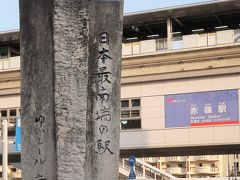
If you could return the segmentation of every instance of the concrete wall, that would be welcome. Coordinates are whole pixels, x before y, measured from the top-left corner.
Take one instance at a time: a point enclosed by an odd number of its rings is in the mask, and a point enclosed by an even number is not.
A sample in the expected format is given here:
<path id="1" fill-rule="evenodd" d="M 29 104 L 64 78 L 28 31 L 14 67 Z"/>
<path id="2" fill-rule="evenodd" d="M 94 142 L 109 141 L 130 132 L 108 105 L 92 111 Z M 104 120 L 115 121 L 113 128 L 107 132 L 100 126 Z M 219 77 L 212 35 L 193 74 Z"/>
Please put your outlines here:
<path id="1" fill-rule="evenodd" d="M 173 41 L 172 39 L 173 50 L 176 49 L 193 48 L 210 46 L 228 44 L 234 43 L 234 30 L 222 30 L 224 31 L 219 31 L 211 33 L 198 34 L 194 34 L 186 35 L 182 36 L 182 39 L 180 44 L 173 44 L 176 43 L 173 38 Z M 156 39 L 153 39 L 149 40 L 139 41 L 132 43 L 131 42 L 123 44 L 123 56 L 127 56 L 131 55 L 148 53 L 152 53 L 157 51 L 156 46 Z M 162 38 L 161 40 L 166 41 L 166 39 Z"/>
<path id="2" fill-rule="evenodd" d="M 193 146 L 219 144 L 234 144 L 240 142 L 240 125 L 211 126 L 207 127 L 181 128 L 177 128 L 165 129 L 164 110 L 164 95 L 171 94 L 211 91 L 227 89 L 240 89 L 240 73 L 235 75 L 221 76 L 215 76 L 200 78 L 193 78 L 177 80 L 150 82 L 146 83 L 128 84 L 122 85 L 122 98 L 141 98 L 141 107 L 142 129 L 134 130 L 121 130 L 121 148 L 124 149 L 128 148 L 153 147 Z M 10 96 L 0 96 L 0 108 L 20 107 L 20 95 L 12 95 Z"/>
<path id="3" fill-rule="evenodd" d="M 8 108 L 13 107 L 20 107 L 20 95 L 12 95 L 10 96 L 0 96 L 0 109 Z"/>

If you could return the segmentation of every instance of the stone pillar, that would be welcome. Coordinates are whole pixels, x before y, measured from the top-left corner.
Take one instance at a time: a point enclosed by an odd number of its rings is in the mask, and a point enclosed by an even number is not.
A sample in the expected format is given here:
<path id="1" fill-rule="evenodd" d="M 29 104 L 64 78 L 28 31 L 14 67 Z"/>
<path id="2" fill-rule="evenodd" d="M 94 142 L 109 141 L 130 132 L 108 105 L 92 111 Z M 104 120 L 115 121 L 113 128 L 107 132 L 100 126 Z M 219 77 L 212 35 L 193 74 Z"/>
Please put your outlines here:
<path id="1" fill-rule="evenodd" d="M 105 180 L 109 179 L 113 180 L 118 178 L 119 150 L 120 83 L 123 4 L 122 0 L 20 0 L 20 22 L 21 44 L 21 104 L 22 126 L 22 176 L 24 180 L 66 180 Z"/>

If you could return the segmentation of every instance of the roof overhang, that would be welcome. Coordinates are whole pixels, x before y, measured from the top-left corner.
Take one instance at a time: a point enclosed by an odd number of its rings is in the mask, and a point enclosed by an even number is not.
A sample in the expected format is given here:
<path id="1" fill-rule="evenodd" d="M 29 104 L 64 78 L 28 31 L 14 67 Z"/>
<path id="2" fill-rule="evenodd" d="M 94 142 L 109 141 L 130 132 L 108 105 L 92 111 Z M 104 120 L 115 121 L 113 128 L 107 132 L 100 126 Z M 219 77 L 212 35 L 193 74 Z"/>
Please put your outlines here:
<path id="1" fill-rule="evenodd" d="M 4 45 L 14 43 L 19 43 L 20 39 L 20 34 L 19 30 L 14 30 L 12 31 L 0 32 L 0 45 Z"/>
<path id="2" fill-rule="evenodd" d="M 191 4 L 182 6 L 178 6 L 166 8 L 138 12 L 130 13 L 124 15 L 124 26 L 132 25 L 137 24 L 148 23 L 152 22 L 165 20 L 169 18 L 191 17 L 194 16 L 203 16 L 214 15 L 223 12 L 231 11 L 240 10 L 240 1 L 238 0 L 214 0 L 216 1 L 211 1 L 200 3 Z"/>
<path id="3" fill-rule="evenodd" d="M 123 42 L 126 42 L 144 40 L 154 38 L 153 36 L 160 38 L 167 38 L 167 19 L 170 18 L 172 19 L 172 28 L 173 32 L 176 32 L 178 36 L 183 35 L 193 34 L 197 30 L 202 30 L 201 34 L 202 33 L 209 33 L 216 32 L 218 27 L 227 27 L 224 29 L 239 29 L 240 25 L 240 0 L 217 0 L 213 1 L 210 1 L 181 6 L 145 11 L 126 14 L 124 17 Z"/>
<path id="4" fill-rule="evenodd" d="M 211 32 L 215 26 L 227 25 L 236 28 L 236 24 L 239 28 L 240 20 L 240 0 L 214 0 L 212 1 L 207 1 L 207 2 L 191 4 L 182 6 L 178 6 L 166 8 L 130 13 L 124 15 L 124 22 L 123 40 L 129 38 L 133 37 L 137 37 L 140 39 L 146 39 L 147 36 L 151 34 L 162 34 L 163 37 L 166 32 L 166 21 L 169 17 L 173 19 L 173 27 L 175 31 L 180 31 L 184 34 L 188 34 L 192 29 L 203 28 L 208 28 L 207 32 Z M 14 30 L 16 31 L 0 32 L 0 45 L 6 45 L 15 43 L 19 43 L 20 36 L 19 30 Z"/>

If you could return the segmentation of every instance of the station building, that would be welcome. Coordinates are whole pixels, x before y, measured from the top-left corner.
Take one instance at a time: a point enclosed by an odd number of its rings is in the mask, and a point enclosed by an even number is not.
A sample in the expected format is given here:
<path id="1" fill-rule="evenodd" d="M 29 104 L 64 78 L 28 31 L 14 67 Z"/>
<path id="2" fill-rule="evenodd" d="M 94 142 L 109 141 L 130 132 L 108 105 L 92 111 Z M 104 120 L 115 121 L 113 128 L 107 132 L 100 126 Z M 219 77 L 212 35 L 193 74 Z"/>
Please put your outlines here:
<path id="1" fill-rule="evenodd" d="M 226 160 L 221 156 L 209 156 L 216 154 L 239 154 L 240 150 L 239 100 L 240 78 L 240 2 L 236 0 L 226 0 L 221 1 L 211 1 L 203 3 L 125 14 L 124 18 L 123 43 L 121 102 L 121 136 L 120 145 L 122 157 L 127 157 L 131 154 L 141 157 L 156 157 L 146 160 L 150 163 L 156 162 L 156 166 L 176 175 L 177 170 L 182 172 L 178 177 L 189 177 L 192 172 L 193 177 L 205 177 L 226 175 L 226 168 L 219 168 L 226 165 Z M 20 115 L 20 44 L 19 31 L 0 32 L 0 117 L 9 119 L 10 123 L 15 124 L 16 117 Z M 9 161 L 15 168 L 20 161 L 20 152 L 16 152 L 15 144 L 9 144 Z M 9 139 L 15 140 L 15 127 L 9 127 Z M 235 155 L 234 164 L 229 167 L 238 168 L 239 159 Z M 193 155 L 204 155 L 203 159 L 187 157 Z M 171 158 L 167 156 L 176 156 Z"/>

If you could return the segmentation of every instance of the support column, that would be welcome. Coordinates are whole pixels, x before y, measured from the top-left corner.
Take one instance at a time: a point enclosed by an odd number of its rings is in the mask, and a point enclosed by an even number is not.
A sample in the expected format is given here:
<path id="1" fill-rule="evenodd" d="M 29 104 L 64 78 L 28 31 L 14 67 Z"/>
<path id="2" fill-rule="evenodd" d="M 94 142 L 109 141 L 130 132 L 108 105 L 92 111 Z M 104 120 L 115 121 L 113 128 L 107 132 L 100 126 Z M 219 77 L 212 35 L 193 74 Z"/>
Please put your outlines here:
<path id="1" fill-rule="evenodd" d="M 123 6 L 123 0 L 95 0 L 91 1 L 83 0 L 20 0 L 21 64 L 22 81 L 21 88 L 22 138 L 22 176 L 24 180 L 42 179 L 51 180 L 103 180 L 110 179 L 117 180 L 118 176 L 119 153 L 120 115 L 120 83 Z"/>
<path id="2" fill-rule="evenodd" d="M 168 50 L 171 50 L 172 48 L 172 20 L 173 19 L 169 18 L 167 20 L 167 44 Z"/>

